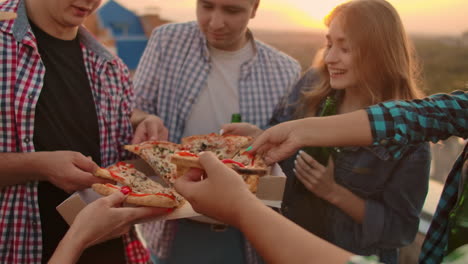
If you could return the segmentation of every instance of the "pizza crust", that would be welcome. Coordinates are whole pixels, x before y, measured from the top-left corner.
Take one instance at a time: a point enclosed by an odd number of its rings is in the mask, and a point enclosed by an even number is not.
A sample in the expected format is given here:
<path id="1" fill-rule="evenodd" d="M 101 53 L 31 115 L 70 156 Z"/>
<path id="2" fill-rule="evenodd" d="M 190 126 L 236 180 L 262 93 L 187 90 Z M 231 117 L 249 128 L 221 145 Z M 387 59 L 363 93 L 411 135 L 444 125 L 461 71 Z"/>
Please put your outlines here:
<path id="1" fill-rule="evenodd" d="M 174 199 L 170 198 L 166 196 L 155 194 L 148 194 L 144 196 L 132 196 L 132 193 L 130 193 L 125 200 L 125 202 L 137 205 L 157 207 L 172 208 L 176 207 L 182 203 L 177 202 L 177 197 L 174 196 Z M 92 185 L 92 189 L 98 193 L 102 195 L 107 196 L 115 192 L 120 192 L 120 187 L 115 185 L 107 184 L 101 184 L 97 183 Z M 133 193 L 138 194 L 139 193 Z"/>

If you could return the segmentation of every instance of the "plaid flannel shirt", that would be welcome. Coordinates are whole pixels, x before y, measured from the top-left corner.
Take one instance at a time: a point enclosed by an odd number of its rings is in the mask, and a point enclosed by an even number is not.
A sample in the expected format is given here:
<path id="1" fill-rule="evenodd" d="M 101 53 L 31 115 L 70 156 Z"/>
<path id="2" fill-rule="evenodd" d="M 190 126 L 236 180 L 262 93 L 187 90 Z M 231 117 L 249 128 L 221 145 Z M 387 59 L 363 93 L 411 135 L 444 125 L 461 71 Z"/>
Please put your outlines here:
<path id="1" fill-rule="evenodd" d="M 457 91 L 450 94 L 436 94 L 423 100 L 407 101 L 394 101 L 382 103 L 376 106 L 372 106 L 367 109 L 375 145 L 381 144 L 390 146 L 396 158 L 411 144 L 427 141 L 435 142 L 453 136 L 468 137 L 468 96 L 466 92 Z M 459 189 L 461 182 L 461 171 L 466 158 L 467 146 L 455 163 L 446 181 L 438 206 L 423 244 L 419 261 L 423 263 L 441 263 L 445 254 L 448 237 L 448 216 L 457 201 Z"/>
<path id="2" fill-rule="evenodd" d="M 202 89 L 207 86 L 207 79 L 211 69 L 210 56 L 206 39 L 195 21 L 162 26 L 154 30 L 139 64 L 134 77 L 136 96 L 136 105 L 141 109 L 149 113 L 155 114 L 162 118 L 169 131 L 169 140 L 173 142 L 179 142 L 184 131 L 186 121 L 193 105 Z M 275 106 L 283 95 L 287 93 L 299 79 L 301 69 L 299 64 L 290 57 L 272 48 L 261 42 L 255 40 L 255 57 L 241 66 L 239 85 L 239 106 L 243 121 L 251 123 L 263 128 L 267 126 Z M 150 249 L 161 258 L 167 258 L 176 230 L 176 221 L 166 221 L 149 224 L 145 224 L 141 227 Z M 255 254 L 251 247 L 246 243 L 246 257 L 249 263 L 255 263 Z"/>
<path id="3" fill-rule="evenodd" d="M 0 152 L 34 152 L 33 140 L 35 109 L 43 84 L 45 69 L 38 52 L 36 40 L 30 28 L 23 0 L 8 0 L 0 4 L 0 11 L 16 12 L 18 16 L 16 20 L 0 22 L 0 45 L 1 49 L 0 64 L 0 139 Z M 125 153 L 120 146 L 130 141 L 133 133 L 130 118 L 133 109 L 131 104 L 134 95 L 126 66 L 102 47 L 84 28 L 80 28 L 79 33 L 85 66 L 95 103 L 99 126 L 102 165 L 106 166 L 125 158 Z M 38 181 L 0 188 L 0 263 L 41 263 L 42 239 L 38 200 Z M 150 257 L 138 239 L 134 230 L 123 238 L 126 249 L 127 263 L 146 263 Z"/>

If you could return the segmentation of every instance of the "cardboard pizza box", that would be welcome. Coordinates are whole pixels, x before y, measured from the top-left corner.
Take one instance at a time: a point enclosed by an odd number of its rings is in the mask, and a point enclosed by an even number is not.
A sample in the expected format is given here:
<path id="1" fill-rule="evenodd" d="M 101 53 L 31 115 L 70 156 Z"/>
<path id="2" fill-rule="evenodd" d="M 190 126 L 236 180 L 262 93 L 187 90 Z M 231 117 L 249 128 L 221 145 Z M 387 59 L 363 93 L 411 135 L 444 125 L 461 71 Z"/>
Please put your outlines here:
<path id="1" fill-rule="evenodd" d="M 286 177 L 279 165 L 275 164 L 272 169 L 270 175 L 266 175 L 260 178 L 256 195 L 263 203 L 271 207 L 280 208 L 286 181 Z M 78 213 L 88 204 L 102 196 L 98 194 L 90 188 L 75 193 L 55 208 L 70 226 L 71 224 Z M 174 210 L 173 212 L 144 221 L 145 222 L 151 221 L 168 220 L 186 218 L 190 218 L 194 220 L 210 223 L 220 223 L 220 222 L 195 212 L 190 204 L 186 201 L 182 206 Z M 124 161 L 133 164 L 139 170 L 147 175 L 154 175 L 154 171 L 152 169 L 147 163 L 140 159 Z M 150 176 L 150 178 L 164 185 L 166 185 L 160 177 Z M 124 205 L 128 207 L 133 205 Z"/>

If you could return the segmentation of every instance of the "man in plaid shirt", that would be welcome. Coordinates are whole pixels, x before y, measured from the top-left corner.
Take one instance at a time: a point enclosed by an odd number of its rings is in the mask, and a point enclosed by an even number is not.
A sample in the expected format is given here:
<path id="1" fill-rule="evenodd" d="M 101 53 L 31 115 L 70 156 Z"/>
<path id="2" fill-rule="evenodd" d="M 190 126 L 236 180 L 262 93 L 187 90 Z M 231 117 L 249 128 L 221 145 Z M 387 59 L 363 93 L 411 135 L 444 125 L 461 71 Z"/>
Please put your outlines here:
<path id="1" fill-rule="evenodd" d="M 120 147 L 132 141 L 137 142 L 152 138 L 167 138 L 167 132 L 163 127 L 159 130 L 161 119 L 133 108 L 133 91 L 126 66 L 103 47 L 80 25 L 100 4 L 100 0 L 75 1 L 70 0 L 8 0 L 0 4 L 0 11 L 17 13 L 17 19 L 0 22 L 0 124 L 0 211 L 0 263 L 45 263 L 69 227 L 54 208 L 68 197 L 71 192 L 88 188 L 92 183 L 106 182 L 91 175 L 98 166 L 106 166 L 128 157 Z M 133 230 L 122 238 L 112 239 L 86 250 L 80 261 L 84 263 L 147 263 L 149 257 Z"/>

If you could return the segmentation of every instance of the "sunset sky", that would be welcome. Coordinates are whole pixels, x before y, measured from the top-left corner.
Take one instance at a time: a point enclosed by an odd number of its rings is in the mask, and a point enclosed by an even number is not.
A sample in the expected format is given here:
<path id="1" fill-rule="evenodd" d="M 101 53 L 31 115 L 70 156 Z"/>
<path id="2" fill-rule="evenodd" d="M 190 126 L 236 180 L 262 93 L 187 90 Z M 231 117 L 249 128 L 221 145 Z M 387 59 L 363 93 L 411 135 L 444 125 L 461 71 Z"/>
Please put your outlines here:
<path id="1" fill-rule="evenodd" d="M 408 32 L 413 33 L 437 34 L 446 35 L 459 35 L 463 32 L 468 31 L 468 0 L 390 0 L 400 14 Z M 323 30 L 324 28 L 322 21 L 323 17 L 336 5 L 345 1 L 342 0 L 261 0 L 260 4 L 260 8 L 255 19 L 249 24 L 253 28 L 285 30 Z M 140 13 L 145 12 L 159 10 L 160 15 L 164 18 L 177 22 L 181 22 L 195 19 L 195 6 L 196 0 L 116 0 L 125 6 Z"/>

